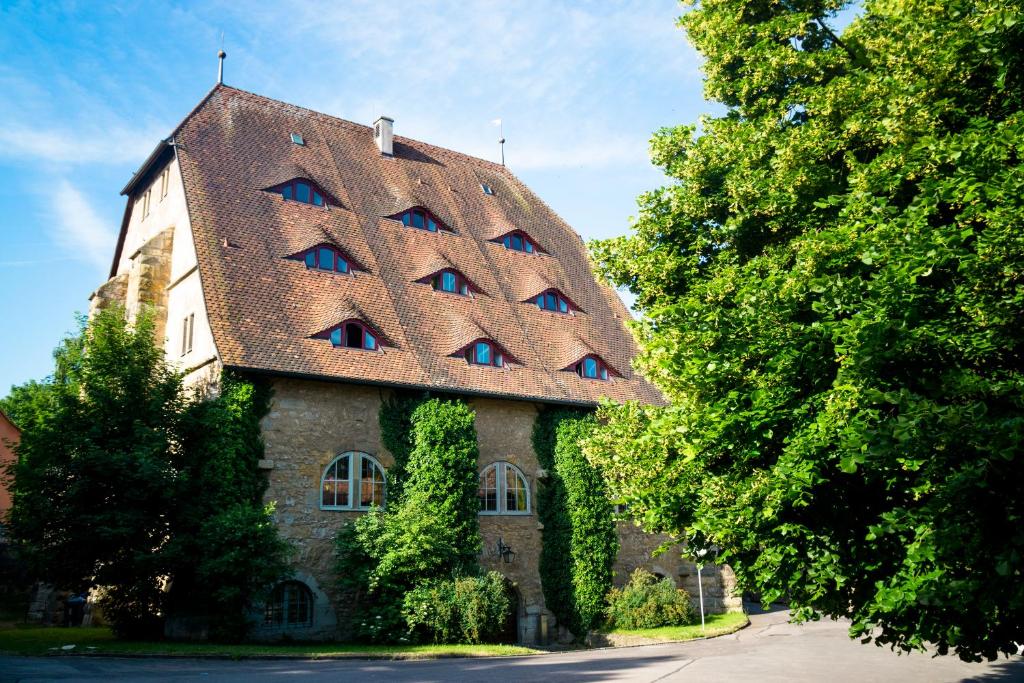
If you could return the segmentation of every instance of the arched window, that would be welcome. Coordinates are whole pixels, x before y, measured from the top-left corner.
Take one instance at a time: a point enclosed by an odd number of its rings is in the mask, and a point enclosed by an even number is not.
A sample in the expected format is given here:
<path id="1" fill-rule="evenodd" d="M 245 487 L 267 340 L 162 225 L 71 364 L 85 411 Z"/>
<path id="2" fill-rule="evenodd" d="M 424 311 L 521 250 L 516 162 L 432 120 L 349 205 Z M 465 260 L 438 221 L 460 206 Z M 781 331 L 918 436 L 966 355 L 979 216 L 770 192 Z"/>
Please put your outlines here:
<path id="1" fill-rule="evenodd" d="M 351 319 L 314 335 L 313 338 L 324 339 L 329 339 L 334 347 L 368 350 L 377 350 L 379 346 L 379 336 L 367 325 L 359 320 Z"/>
<path id="2" fill-rule="evenodd" d="M 422 207 L 415 207 L 389 217 L 393 219 L 399 220 L 406 226 L 431 232 L 445 231 L 452 232 L 451 228 L 449 227 L 428 210 Z"/>
<path id="3" fill-rule="evenodd" d="M 478 495 L 481 514 L 501 515 L 530 514 L 530 492 L 525 475 L 515 466 L 507 462 L 498 462 L 487 467 L 480 473 Z"/>
<path id="4" fill-rule="evenodd" d="M 537 253 L 544 253 L 542 249 L 524 232 L 520 230 L 514 230 L 507 233 L 494 241 L 500 242 L 506 249 L 530 254 Z"/>
<path id="5" fill-rule="evenodd" d="M 571 367 L 580 377 L 587 379 L 596 379 L 604 381 L 608 381 L 611 374 L 607 365 L 600 357 L 593 355 L 587 355 Z"/>
<path id="6" fill-rule="evenodd" d="M 505 363 L 505 359 L 501 349 L 497 344 L 485 339 L 481 339 L 472 343 L 465 348 L 463 353 L 467 361 L 471 364 L 498 367 L 504 367 Z"/>
<path id="7" fill-rule="evenodd" d="M 572 311 L 578 310 L 558 289 L 550 289 L 537 296 L 534 300 L 540 309 L 558 313 L 566 314 Z"/>
<path id="8" fill-rule="evenodd" d="M 322 244 L 287 258 L 304 261 L 306 268 L 331 272 L 349 273 L 354 267 L 349 258 L 339 249 L 329 244 Z"/>
<path id="9" fill-rule="evenodd" d="M 313 625 L 313 597 L 308 587 L 303 583 L 296 581 L 288 581 L 279 584 L 274 588 L 265 606 L 265 613 L 264 624 L 268 626 L 287 627 L 299 627 Z"/>
<path id="10" fill-rule="evenodd" d="M 271 188 L 271 191 L 280 193 L 285 201 L 295 201 L 316 206 L 326 207 L 330 204 L 326 194 L 314 183 L 306 179 L 297 178 Z"/>
<path id="11" fill-rule="evenodd" d="M 465 277 L 459 272 L 453 269 L 445 269 L 417 281 L 426 284 L 430 284 L 434 290 L 452 293 L 467 296 L 475 289 Z"/>
<path id="12" fill-rule="evenodd" d="M 340 510 L 366 510 L 373 506 L 380 506 L 384 504 L 384 471 L 380 464 L 369 454 L 358 452 L 346 452 L 334 459 L 325 469 L 321 483 L 321 509 Z"/>

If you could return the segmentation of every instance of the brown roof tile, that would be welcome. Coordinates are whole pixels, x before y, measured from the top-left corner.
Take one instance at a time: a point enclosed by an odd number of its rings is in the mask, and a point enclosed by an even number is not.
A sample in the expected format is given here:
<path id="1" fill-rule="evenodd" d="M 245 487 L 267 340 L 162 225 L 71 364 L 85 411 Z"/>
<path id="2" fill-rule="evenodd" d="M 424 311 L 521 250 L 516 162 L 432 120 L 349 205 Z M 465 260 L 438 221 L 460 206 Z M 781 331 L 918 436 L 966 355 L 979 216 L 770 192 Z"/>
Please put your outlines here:
<path id="1" fill-rule="evenodd" d="M 629 367 L 636 347 L 624 324 L 629 314 L 611 289 L 595 281 L 582 239 L 508 170 L 500 165 L 398 136 L 393 158 L 381 156 L 373 141 L 371 128 L 220 85 L 190 114 L 175 133 L 209 316 L 217 348 L 225 365 L 259 371 L 347 381 L 431 388 L 542 401 L 594 404 L 600 396 L 660 403 L 661 395 Z M 348 317 L 359 317 L 380 332 L 390 345 L 375 351 L 335 348 L 326 340 L 308 338 Z M 337 245 L 369 272 L 343 274 L 314 271 L 286 257 L 325 241 Z M 341 205 L 324 208 L 287 201 L 263 188 L 303 176 L 321 185 Z M 505 349 L 514 363 L 504 368 L 476 367 L 450 355 L 484 335 Z M 455 267 L 483 291 L 470 297 L 439 292 L 415 281 L 445 267 Z M 453 233 L 428 233 L 386 218 L 414 206 L 424 206 L 453 229 Z M 583 379 L 564 369 L 588 353 L 598 353 L 621 376 L 606 382 Z M 550 313 L 523 301 L 550 287 L 557 287 L 583 310 L 573 315 Z M 547 253 L 527 254 L 509 251 L 490 240 L 514 228 L 528 233 Z M 305 146 L 290 142 L 292 131 L 303 135 Z M 495 189 L 492 197 L 481 192 L 481 181 Z"/>

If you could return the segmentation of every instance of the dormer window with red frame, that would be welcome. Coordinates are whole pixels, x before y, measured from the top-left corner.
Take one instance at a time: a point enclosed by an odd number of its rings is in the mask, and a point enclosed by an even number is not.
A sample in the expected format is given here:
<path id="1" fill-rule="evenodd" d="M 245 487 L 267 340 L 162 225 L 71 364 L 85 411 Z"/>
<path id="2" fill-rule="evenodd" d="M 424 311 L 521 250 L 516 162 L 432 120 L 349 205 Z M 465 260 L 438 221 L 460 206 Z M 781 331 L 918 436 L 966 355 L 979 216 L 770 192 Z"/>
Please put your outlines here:
<path id="1" fill-rule="evenodd" d="M 477 365 L 497 367 L 504 367 L 506 363 L 505 355 L 500 347 L 495 343 L 486 339 L 478 339 L 466 347 L 460 352 L 470 364 Z"/>
<path id="2" fill-rule="evenodd" d="M 280 193 L 285 200 L 309 204 L 320 207 L 327 207 L 332 203 L 327 194 L 312 181 L 300 177 L 273 187 L 269 191 Z"/>
<path id="3" fill-rule="evenodd" d="M 342 273 L 349 273 L 353 270 L 359 270 L 358 266 L 339 249 L 331 245 L 322 244 L 288 257 L 289 259 L 303 261 L 308 269 Z"/>
<path id="4" fill-rule="evenodd" d="M 444 269 L 434 274 L 421 279 L 418 282 L 425 284 L 430 284 L 434 290 L 466 296 L 479 290 L 474 286 L 460 273 L 453 269 Z"/>
<path id="5" fill-rule="evenodd" d="M 579 376 L 585 379 L 593 379 L 607 381 L 613 374 L 609 369 L 606 363 L 599 357 L 595 355 L 586 356 L 569 368 L 576 372 Z"/>
<path id="6" fill-rule="evenodd" d="M 519 230 L 514 230 L 493 241 L 501 243 L 507 250 L 517 251 L 530 254 L 537 253 L 546 253 L 527 234 Z"/>
<path id="7" fill-rule="evenodd" d="M 393 219 L 399 220 L 406 226 L 431 232 L 436 232 L 441 231 L 452 232 L 452 230 L 433 214 L 428 210 L 422 207 L 415 207 L 401 213 L 389 217 Z"/>
<path id="8" fill-rule="evenodd" d="M 540 309 L 556 313 L 565 314 L 579 310 L 576 306 L 557 289 L 550 289 L 543 292 L 533 299 Z"/>
<path id="9" fill-rule="evenodd" d="M 318 339 L 329 339 L 334 347 L 368 350 L 372 351 L 378 349 L 380 345 L 380 336 L 362 321 L 351 319 L 312 336 Z"/>

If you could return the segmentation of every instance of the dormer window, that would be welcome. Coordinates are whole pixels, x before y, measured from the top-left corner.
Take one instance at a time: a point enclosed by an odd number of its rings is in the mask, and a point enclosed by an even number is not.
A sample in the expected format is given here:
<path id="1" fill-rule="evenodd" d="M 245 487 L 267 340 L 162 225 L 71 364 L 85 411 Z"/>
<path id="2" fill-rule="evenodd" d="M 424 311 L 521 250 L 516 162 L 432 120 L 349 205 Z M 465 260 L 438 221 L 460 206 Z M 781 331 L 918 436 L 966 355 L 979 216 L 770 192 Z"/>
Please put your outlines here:
<path id="1" fill-rule="evenodd" d="M 313 338 L 324 339 L 329 339 L 334 347 L 368 350 L 375 350 L 379 348 L 378 335 L 365 324 L 358 320 L 348 320 L 340 324 L 317 334 Z"/>
<path id="2" fill-rule="evenodd" d="M 430 284 L 434 290 L 456 294 L 464 296 L 468 296 L 471 292 L 478 291 L 462 274 L 453 269 L 445 269 L 417 281 L 424 284 Z"/>
<path id="3" fill-rule="evenodd" d="M 269 189 L 270 191 L 277 192 L 281 194 L 284 200 L 289 201 L 293 201 L 323 207 L 330 204 L 326 194 L 314 182 L 304 179 L 298 178 Z"/>
<path id="4" fill-rule="evenodd" d="M 505 363 L 505 358 L 501 348 L 492 341 L 485 339 L 478 339 L 466 347 L 460 352 L 470 364 L 477 365 L 497 367 L 504 367 Z"/>
<path id="5" fill-rule="evenodd" d="M 450 232 L 453 231 L 429 211 L 421 207 L 416 207 L 390 217 L 394 219 L 399 220 L 406 226 L 431 232 L 445 231 Z"/>
<path id="6" fill-rule="evenodd" d="M 504 235 L 495 241 L 499 241 L 506 249 L 530 254 L 543 252 L 533 240 L 522 231 L 516 230 Z"/>
<path id="7" fill-rule="evenodd" d="M 581 377 L 585 379 L 595 379 L 605 381 L 609 380 L 610 374 L 609 369 L 602 359 L 595 355 L 587 355 L 571 368 Z"/>
<path id="8" fill-rule="evenodd" d="M 334 246 L 324 244 L 312 248 L 289 257 L 291 259 L 304 261 L 307 268 L 317 270 L 342 273 L 349 273 L 354 267 L 346 256 Z"/>
<path id="9" fill-rule="evenodd" d="M 558 313 L 566 314 L 577 309 L 558 289 L 550 289 L 537 296 L 534 300 L 540 309 Z"/>

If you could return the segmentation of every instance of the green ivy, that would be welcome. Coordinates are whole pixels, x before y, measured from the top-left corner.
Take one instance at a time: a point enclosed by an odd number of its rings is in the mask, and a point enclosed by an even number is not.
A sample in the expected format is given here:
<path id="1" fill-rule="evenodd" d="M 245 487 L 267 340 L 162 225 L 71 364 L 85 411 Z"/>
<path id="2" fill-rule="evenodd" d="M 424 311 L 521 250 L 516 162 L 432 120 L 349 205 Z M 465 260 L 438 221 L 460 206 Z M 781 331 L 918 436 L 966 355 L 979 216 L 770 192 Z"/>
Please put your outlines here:
<path id="1" fill-rule="evenodd" d="M 604 597 L 611 586 L 611 569 L 619 547 L 611 509 L 600 473 L 587 462 L 580 449 L 581 438 L 594 426 L 593 418 L 583 411 L 563 408 L 547 408 L 540 413 L 535 422 L 532 439 L 539 463 L 548 475 L 539 483 L 537 497 L 537 513 L 543 528 L 539 569 L 546 603 L 558 621 L 579 637 L 597 624 L 604 607 Z"/>
<path id="2" fill-rule="evenodd" d="M 360 612 L 367 617 L 356 625 L 356 634 L 373 642 L 394 640 L 406 631 L 406 617 L 402 609 L 405 595 L 423 582 L 472 575 L 477 572 L 480 546 L 477 493 L 478 481 L 477 467 L 478 451 L 474 412 L 463 402 L 432 399 L 422 403 L 410 414 L 411 444 L 402 496 L 396 501 L 390 500 L 387 508 L 376 508 L 339 533 L 336 546 L 338 559 L 336 567 L 341 588 L 362 602 Z"/>
<path id="3" fill-rule="evenodd" d="M 405 477 L 406 467 L 414 445 L 412 437 L 412 416 L 415 410 L 429 398 L 427 393 L 396 392 L 392 397 L 382 403 L 378 416 L 382 442 L 393 457 L 394 462 L 387 472 L 387 489 L 389 499 L 394 502 L 400 498 Z"/>

